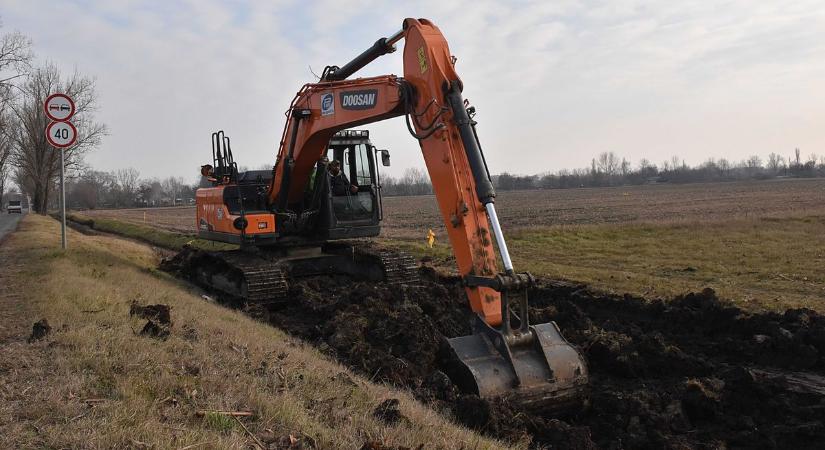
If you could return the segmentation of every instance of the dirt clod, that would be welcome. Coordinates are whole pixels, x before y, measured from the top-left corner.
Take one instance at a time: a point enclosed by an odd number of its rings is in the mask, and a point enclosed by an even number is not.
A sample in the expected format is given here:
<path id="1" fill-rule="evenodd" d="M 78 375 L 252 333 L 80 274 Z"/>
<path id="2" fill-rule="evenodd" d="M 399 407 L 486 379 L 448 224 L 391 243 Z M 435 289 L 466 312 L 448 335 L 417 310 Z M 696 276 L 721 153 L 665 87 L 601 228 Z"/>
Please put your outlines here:
<path id="1" fill-rule="evenodd" d="M 164 340 L 170 335 L 172 323 L 170 309 L 169 305 L 162 304 L 146 305 L 141 305 L 134 300 L 130 305 L 129 316 L 148 319 L 138 334 Z M 195 340 L 197 339 L 197 331 L 184 325 L 184 338 Z"/>
<path id="2" fill-rule="evenodd" d="M 131 302 L 129 316 L 134 316 L 154 321 L 161 325 L 165 325 L 167 326 L 171 325 L 171 320 L 170 307 L 164 304 L 146 305 L 141 305 L 136 302 Z"/>
<path id="3" fill-rule="evenodd" d="M 384 401 L 375 408 L 373 412 L 373 416 L 387 424 L 393 425 L 405 419 L 399 408 L 399 399 L 388 399 Z"/>
<path id="4" fill-rule="evenodd" d="M 169 327 L 164 325 L 160 325 L 156 323 L 149 319 L 139 333 L 142 336 L 147 336 L 151 337 L 165 340 L 169 336 L 170 332 Z"/>
<path id="5" fill-rule="evenodd" d="M 44 338 L 50 333 L 52 329 L 48 322 L 46 318 L 43 318 L 33 324 L 31 333 L 27 340 L 28 344 Z"/>

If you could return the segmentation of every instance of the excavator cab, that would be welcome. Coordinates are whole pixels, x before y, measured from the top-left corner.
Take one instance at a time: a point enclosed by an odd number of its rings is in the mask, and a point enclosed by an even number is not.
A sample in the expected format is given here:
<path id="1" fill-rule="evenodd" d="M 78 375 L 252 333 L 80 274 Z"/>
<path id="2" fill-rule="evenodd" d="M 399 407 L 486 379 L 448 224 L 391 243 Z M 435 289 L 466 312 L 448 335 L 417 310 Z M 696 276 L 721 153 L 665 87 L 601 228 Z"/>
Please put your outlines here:
<path id="1" fill-rule="evenodd" d="M 318 162 L 310 183 L 314 188 L 319 177 L 325 180 L 324 193 L 325 203 L 320 224 L 316 229 L 324 239 L 340 239 L 376 236 L 380 233 L 380 221 L 382 217 L 382 202 L 377 160 L 376 156 L 378 152 L 370 141 L 368 130 L 346 130 L 336 133 L 329 143 L 325 159 Z M 340 166 L 340 175 L 332 175 L 331 166 L 334 160 Z M 383 149 L 380 155 L 388 154 Z M 333 186 L 336 181 L 339 185 Z M 338 180 L 332 180 L 336 176 Z"/>
<path id="2" fill-rule="evenodd" d="M 352 226 L 365 225 L 378 222 L 380 205 L 380 191 L 377 187 L 377 169 L 372 148 L 367 130 L 346 130 L 337 134 L 330 142 L 327 158 L 330 162 L 335 161 L 340 165 L 339 183 L 346 181 L 350 186 L 337 185 L 337 191 L 330 185 L 331 212 L 336 226 Z M 334 180 L 331 175 L 329 179 Z"/>

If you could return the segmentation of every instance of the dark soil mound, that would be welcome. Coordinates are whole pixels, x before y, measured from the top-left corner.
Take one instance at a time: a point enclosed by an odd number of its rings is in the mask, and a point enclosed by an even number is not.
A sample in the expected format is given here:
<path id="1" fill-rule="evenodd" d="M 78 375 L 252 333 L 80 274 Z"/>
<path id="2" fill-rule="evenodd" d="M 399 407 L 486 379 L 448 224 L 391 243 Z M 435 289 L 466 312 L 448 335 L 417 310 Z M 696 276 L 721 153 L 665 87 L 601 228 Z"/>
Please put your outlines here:
<path id="1" fill-rule="evenodd" d="M 147 321 L 139 333 L 140 335 L 153 337 L 165 340 L 169 336 L 172 323 L 170 311 L 170 307 L 164 304 L 146 305 L 140 305 L 134 300 L 130 306 L 130 316 L 147 319 Z"/>
<path id="2" fill-rule="evenodd" d="M 418 398 L 451 412 L 459 422 L 487 434 L 506 439 L 530 438 L 534 447 L 571 448 L 822 448 L 825 432 L 825 317 L 809 310 L 790 310 L 784 313 L 749 314 L 718 300 L 712 290 L 680 297 L 667 302 L 594 294 L 581 286 L 545 281 L 531 292 L 531 322 L 555 321 L 567 338 L 583 352 L 591 372 L 590 396 L 584 408 L 561 415 L 556 411 L 526 411 L 504 401 L 489 401 L 460 393 L 444 373 L 443 339 L 470 333 L 470 311 L 458 279 L 439 278 L 425 268 L 422 287 L 389 287 L 374 283 L 353 283 L 345 278 L 319 277 L 293 284 L 288 303 L 257 313 L 274 325 L 303 338 L 369 378 L 409 388 Z"/>
<path id="3" fill-rule="evenodd" d="M 44 338 L 51 332 L 52 328 L 48 323 L 47 319 L 43 318 L 33 324 L 32 331 L 30 335 L 27 340 L 27 342 L 31 343 L 39 340 Z"/>

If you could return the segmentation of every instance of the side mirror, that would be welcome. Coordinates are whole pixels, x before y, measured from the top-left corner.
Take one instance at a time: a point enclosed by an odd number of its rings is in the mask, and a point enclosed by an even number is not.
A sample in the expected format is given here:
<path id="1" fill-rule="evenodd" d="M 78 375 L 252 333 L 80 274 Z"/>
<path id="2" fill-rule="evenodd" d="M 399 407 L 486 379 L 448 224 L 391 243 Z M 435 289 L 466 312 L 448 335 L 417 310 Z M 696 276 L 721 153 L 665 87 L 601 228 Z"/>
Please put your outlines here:
<path id="1" fill-rule="evenodd" d="M 388 150 L 379 150 L 379 151 L 381 155 L 381 161 L 383 166 L 388 167 L 391 165 L 390 160 L 390 155 Z"/>

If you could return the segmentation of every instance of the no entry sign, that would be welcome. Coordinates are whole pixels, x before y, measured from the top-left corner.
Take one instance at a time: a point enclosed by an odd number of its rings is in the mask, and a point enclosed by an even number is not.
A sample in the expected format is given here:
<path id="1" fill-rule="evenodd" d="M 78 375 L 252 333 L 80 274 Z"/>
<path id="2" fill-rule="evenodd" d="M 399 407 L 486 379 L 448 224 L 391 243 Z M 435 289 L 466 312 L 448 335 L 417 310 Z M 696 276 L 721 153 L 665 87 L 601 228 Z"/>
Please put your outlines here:
<path id="1" fill-rule="evenodd" d="M 65 121 L 71 118 L 75 112 L 75 105 L 72 99 L 66 95 L 57 93 L 59 94 L 54 94 L 48 97 L 44 103 L 45 113 L 51 120 L 58 121 Z"/>
<path id="2" fill-rule="evenodd" d="M 49 124 L 46 130 L 46 135 L 49 142 L 53 147 L 64 148 L 69 147 L 74 144 L 77 138 L 77 131 L 74 125 L 70 122 L 56 122 Z"/>

